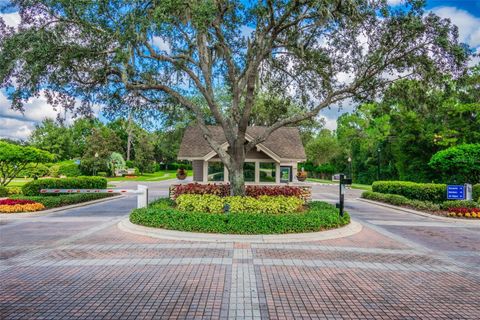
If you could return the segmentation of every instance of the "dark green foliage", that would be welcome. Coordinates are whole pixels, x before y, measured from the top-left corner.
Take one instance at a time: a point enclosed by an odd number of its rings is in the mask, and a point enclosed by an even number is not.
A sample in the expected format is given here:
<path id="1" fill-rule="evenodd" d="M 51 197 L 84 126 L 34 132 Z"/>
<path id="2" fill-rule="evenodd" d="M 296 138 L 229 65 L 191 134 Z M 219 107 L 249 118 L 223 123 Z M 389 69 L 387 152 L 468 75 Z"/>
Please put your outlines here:
<path id="1" fill-rule="evenodd" d="M 78 177 L 74 178 L 67 178 L 57 179 L 53 178 L 49 179 L 42 179 L 36 180 L 29 182 L 22 187 L 22 191 L 25 196 L 35 196 L 39 195 L 41 189 L 105 189 L 107 188 L 107 180 L 102 177 Z"/>
<path id="2" fill-rule="evenodd" d="M 398 206 L 403 206 L 410 207 L 414 209 L 432 211 L 436 211 L 440 210 L 440 205 L 436 204 L 432 202 L 428 201 L 415 200 L 409 199 L 401 195 L 393 194 L 387 194 L 370 191 L 363 192 L 361 197 L 366 199 L 383 202 Z"/>
<path id="3" fill-rule="evenodd" d="M 375 192 L 387 194 L 393 194 L 405 196 L 406 198 L 411 199 L 426 201 L 430 201 L 436 203 L 443 202 L 446 198 L 446 184 L 418 183 L 402 181 L 377 181 L 372 184 L 372 191 Z"/>
<path id="4" fill-rule="evenodd" d="M 480 182 L 479 184 L 473 185 L 472 188 L 472 197 L 473 199 L 479 201 L 480 203 Z"/>
<path id="5" fill-rule="evenodd" d="M 31 163 L 33 164 L 29 164 L 22 170 L 17 174 L 17 177 L 29 177 L 31 178 L 36 176 L 37 177 L 42 177 L 48 175 L 49 171 L 49 167 L 46 165 L 39 163 L 40 164 L 35 164 Z"/>
<path id="6" fill-rule="evenodd" d="M 28 147 L 9 143 L 8 142 L 0 141 L 0 185 L 5 186 L 9 184 L 12 179 L 28 166 L 51 161 L 55 158 L 53 155 L 46 151 L 32 147 Z"/>
<path id="7" fill-rule="evenodd" d="M 77 177 L 82 175 L 80 174 L 82 174 L 78 165 L 74 163 L 63 163 L 59 164 L 59 166 L 58 175 L 63 175 L 69 177 Z"/>
<path id="8" fill-rule="evenodd" d="M 9 198 L 16 199 L 21 199 L 30 200 L 41 203 L 48 209 L 49 208 L 59 207 L 84 202 L 100 199 L 113 196 L 116 194 L 60 194 L 62 195 L 50 196 L 35 196 L 17 195 L 13 195 Z"/>
<path id="9" fill-rule="evenodd" d="M 444 181 L 448 183 L 455 181 L 458 183 L 473 183 L 480 182 L 480 144 L 464 144 L 446 149 L 438 152 L 433 155 L 428 165 L 437 172 L 442 175 Z"/>
<path id="10" fill-rule="evenodd" d="M 313 232 L 343 226 L 350 222 L 349 214 L 345 214 L 343 218 L 340 217 L 336 208 L 326 203 L 320 202 L 310 202 L 305 212 L 288 214 L 249 214 L 245 213 L 225 214 L 183 212 L 174 208 L 174 202 L 168 199 L 160 199 L 147 208 L 141 209 L 135 209 L 130 216 L 130 222 L 146 226 L 185 231 L 213 233 L 238 234 L 275 234 L 290 233 Z"/>
<path id="11" fill-rule="evenodd" d="M 457 200 L 453 201 L 446 201 L 441 204 L 441 208 L 443 209 L 456 208 L 480 208 L 480 204 L 478 202 L 471 200 Z"/>
<path id="12" fill-rule="evenodd" d="M 0 186 L 0 197 L 7 197 L 8 195 L 8 189 L 5 187 L 4 186 Z"/>

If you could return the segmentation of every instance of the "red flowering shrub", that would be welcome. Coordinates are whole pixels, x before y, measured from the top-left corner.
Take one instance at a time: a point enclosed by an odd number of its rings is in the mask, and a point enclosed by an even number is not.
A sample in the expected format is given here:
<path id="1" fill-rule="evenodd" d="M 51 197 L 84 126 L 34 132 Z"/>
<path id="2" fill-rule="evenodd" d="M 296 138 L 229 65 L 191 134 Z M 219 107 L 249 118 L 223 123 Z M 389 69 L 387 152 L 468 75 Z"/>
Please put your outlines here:
<path id="1" fill-rule="evenodd" d="M 462 207 L 458 208 L 449 208 L 448 211 L 450 212 L 466 214 L 467 213 L 471 213 L 473 212 L 478 214 L 479 212 L 480 214 L 480 209 L 478 208 L 469 208 Z"/>
<path id="2" fill-rule="evenodd" d="M 260 196 L 289 196 L 302 197 L 302 189 L 298 187 L 290 186 L 267 186 L 247 185 L 246 188 L 246 195 L 256 198 Z"/>
<path id="3" fill-rule="evenodd" d="M 3 199 L 5 200 L 0 200 L 0 205 L 14 205 L 21 204 L 19 205 L 28 204 L 32 204 L 37 202 L 31 200 L 15 199 Z"/>
<path id="4" fill-rule="evenodd" d="M 208 194 L 224 197 L 229 195 L 229 184 L 206 184 L 191 183 L 187 184 L 182 184 L 176 185 L 174 189 L 172 190 L 174 199 L 183 194 L 195 194 L 199 195 Z"/>
<path id="5" fill-rule="evenodd" d="M 221 197 L 230 196 L 230 188 L 229 184 L 205 184 L 191 183 L 189 184 L 181 184 L 173 186 L 171 192 L 174 199 L 183 194 L 194 194 L 201 195 L 205 194 L 216 195 Z M 256 198 L 263 196 L 285 196 L 289 197 L 292 196 L 304 199 L 304 190 L 301 188 L 293 186 L 269 186 L 247 185 L 246 188 L 246 195 Z"/>

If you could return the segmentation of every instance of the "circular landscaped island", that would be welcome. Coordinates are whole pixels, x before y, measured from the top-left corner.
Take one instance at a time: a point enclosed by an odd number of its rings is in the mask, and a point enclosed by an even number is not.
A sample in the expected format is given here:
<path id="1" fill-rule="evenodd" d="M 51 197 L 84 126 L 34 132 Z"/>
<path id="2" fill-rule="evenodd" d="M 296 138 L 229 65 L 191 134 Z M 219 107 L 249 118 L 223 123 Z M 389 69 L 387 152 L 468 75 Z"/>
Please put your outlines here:
<path id="1" fill-rule="evenodd" d="M 221 196 L 209 194 L 181 194 L 174 200 L 163 198 L 151 203 L 148 208 L 136 209 L 130 214 L 130 222 L 142 226 L 190 232 L 247 235 L 285 234 L 314 232 L 336 228 L 349 224 L 350 218 L 347 212 L 342 217 L 334 206 L 324 202 L 314 201 L 307 202 L 299 196 L 265 195 L 240 197 Z"/>

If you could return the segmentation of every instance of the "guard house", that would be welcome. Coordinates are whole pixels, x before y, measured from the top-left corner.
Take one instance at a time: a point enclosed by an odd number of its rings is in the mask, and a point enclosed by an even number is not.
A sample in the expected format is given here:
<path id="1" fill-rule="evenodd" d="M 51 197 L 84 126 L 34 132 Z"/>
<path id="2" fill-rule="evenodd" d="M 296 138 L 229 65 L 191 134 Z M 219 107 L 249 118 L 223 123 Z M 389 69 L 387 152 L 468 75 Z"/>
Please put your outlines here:
<path id="1" fill-rule="evenodd" d="M 253 148 L 246 156 L 244 167 L 245 182 L 252 184 L 283 183 L 296 182 L 296 176 L 298 168 L 298 163 L 306 161 L 305 152 L 298 129 L 294 127 L 282 127 L 275 131 L 262 143 Z M 183 137 L 178 154 L 178 160 L 187 160 L 192 162 L 193 174 L 193 180 L 200 183 L 217 182 L 228 182 L 228 172 L 216 153 L 204 138 L 200 127 L 196 125 L 187 128 Z M 228 150 L 228 145 L 222 128 L 218 126 L 209 126 L 213 136 L 221 146 Z M 247 127 L 246 140 L 250 141 L 265 131 L 266 127 L 258 126 Z"/>

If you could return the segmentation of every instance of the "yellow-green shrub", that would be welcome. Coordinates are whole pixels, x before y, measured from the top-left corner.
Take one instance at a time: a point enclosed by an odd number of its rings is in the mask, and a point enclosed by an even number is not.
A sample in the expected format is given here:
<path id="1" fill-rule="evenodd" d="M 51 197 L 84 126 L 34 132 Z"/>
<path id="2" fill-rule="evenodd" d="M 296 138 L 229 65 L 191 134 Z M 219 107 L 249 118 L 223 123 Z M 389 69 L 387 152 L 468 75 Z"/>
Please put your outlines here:
<path id="1" fill-rule="evenodd" d="M 228 204 L 230 212 L 235 213 L 257 213 L 270 214 L 293 213 L 301 210 L 304 202 L 297 197 L 275 196 L 261 196 L 257 198 L 249 197 L 232 196 L 230 197 L 221 197 L 213 195 L 205 195 L 183 194 L 176 199 L 177 209 L 182 211 L 219 213 L 223 211 L 226 204 Z"/>

